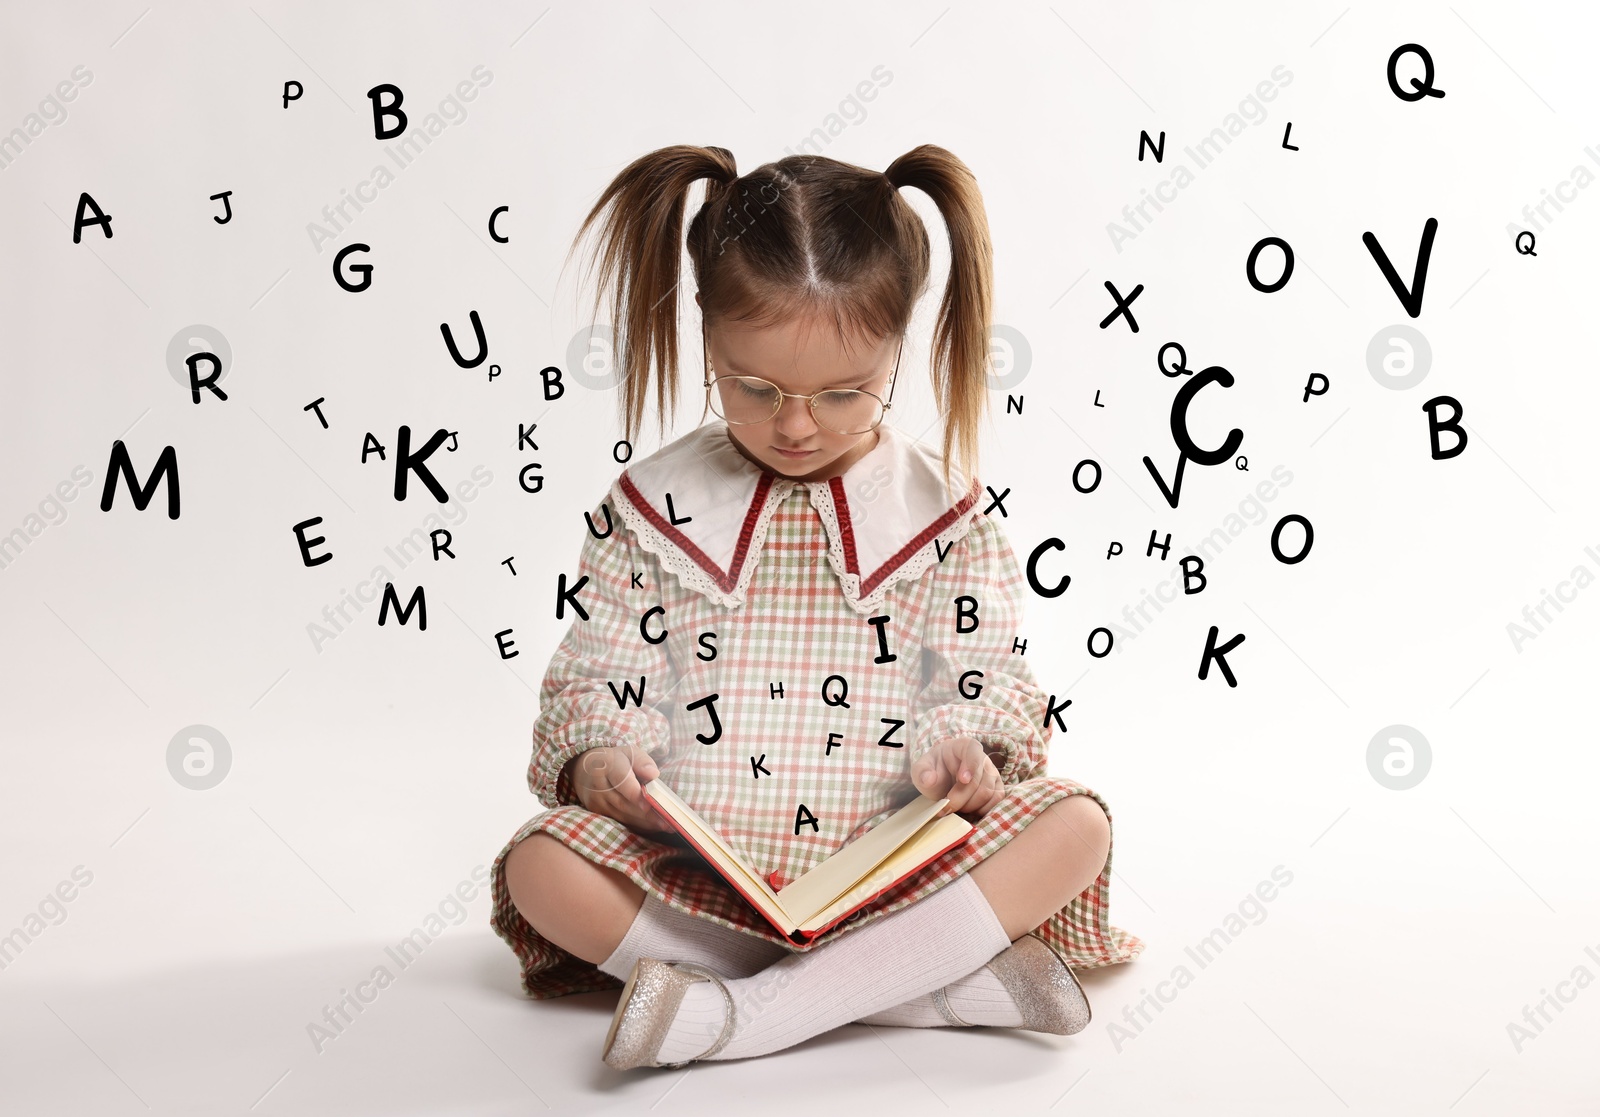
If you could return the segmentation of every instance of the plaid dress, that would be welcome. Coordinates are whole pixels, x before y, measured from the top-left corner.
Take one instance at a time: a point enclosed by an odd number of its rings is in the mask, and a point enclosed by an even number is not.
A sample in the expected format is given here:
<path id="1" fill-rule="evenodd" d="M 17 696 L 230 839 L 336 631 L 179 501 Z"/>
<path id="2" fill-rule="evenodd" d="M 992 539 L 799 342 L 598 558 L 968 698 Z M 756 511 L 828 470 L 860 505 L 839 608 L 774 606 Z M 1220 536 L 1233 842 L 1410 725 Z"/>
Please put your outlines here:
<path id="1" fill-rule="evenodd" d="M 577 573 L 566 578 L 562 608 L 576 614 L 543 679 L 527 782 L 546 810 L 520 827 L 493 862 L 491 925 L 520 959 L 522 990 L 535 1000 L 619 987 L 623 983 L 541 937 L 511 904 L 503 864 L 512 847 L 535 832 L 548 833 L 594 863 L 613 868 L 672 907 L 797 950 L 809 950 L 929 895 L 999 849 L 1052 803 L 1072 795 L 1101 796 L 1069 778 L 1046 775 L 1047 747 L 1064 703 L 1039 687 L 1021 650 L 1024 580 L 999 524 L 978 510 L 978 481 L 946 490 L 937 453 L 885 424 L 877 445 L 837 479 L 799 483 L 763 469 L 738 453 L 721 422 L 702 427 L 626 469 L 590 514 Z M 919 795 L 909 776 L 910 764 L 936 743 L 950 736 L 975 736 L 999 770 L 1006 798 L 980 818 L 969 838 L 803 947 L 782 936 L 675 833 L 657 841 L 580 805 L 562 766 L 588 748 L 635 744 L 655 758 L 662 778 L 778 888 L 784 886 Z M 1132 960 L 1145 944 L 1108 921 L 1110 856 L 1096 881 L 1037 930 L 1072 966 L 1091 968 Z"/>

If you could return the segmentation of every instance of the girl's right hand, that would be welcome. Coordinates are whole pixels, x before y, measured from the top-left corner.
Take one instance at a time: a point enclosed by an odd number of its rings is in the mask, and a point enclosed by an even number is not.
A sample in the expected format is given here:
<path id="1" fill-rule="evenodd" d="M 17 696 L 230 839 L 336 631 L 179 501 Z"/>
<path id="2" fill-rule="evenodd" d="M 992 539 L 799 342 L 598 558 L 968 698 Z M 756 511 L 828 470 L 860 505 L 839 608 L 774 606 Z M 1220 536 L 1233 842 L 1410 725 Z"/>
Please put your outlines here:
<path id="1" fill-rule="evenodd" d="M 655 809 L 644 801 L 641 784 L 657 777 L 660 770 L 648 753 L 635 745 L 623 746 L 601 746 L 587 750 L 571 760 L 574 792 L 582 805 L 587 809 L 618 821 L 636 831 L 648 833 L 676 833 Z"/>

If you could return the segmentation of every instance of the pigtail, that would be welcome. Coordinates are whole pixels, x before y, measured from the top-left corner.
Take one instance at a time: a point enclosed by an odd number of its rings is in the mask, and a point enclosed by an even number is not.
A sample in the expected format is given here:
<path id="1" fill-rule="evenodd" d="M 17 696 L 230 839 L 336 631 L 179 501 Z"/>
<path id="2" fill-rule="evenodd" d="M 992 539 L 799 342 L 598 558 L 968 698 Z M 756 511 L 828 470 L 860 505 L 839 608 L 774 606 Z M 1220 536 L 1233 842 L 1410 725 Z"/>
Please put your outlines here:
<path id="1" fill-rule="evenodd" d="M 608 185 L 580 227 L 568 257 L 604 212 L 599 245 L 591 258 L 601 262 L 593 309 L 597 315 L 604 288 L 614 281 L 611 319 L 620 344 L 621 402 L 625 438 L 634 440 L 641 425 L 654 355 L 659 436 L 664 436 L 667 415 L 675 414 L 678 396 L 677 299 L 684 242 L 683 217 L 689 186 L 701 177 L 712 180 L 711 191 L 721 191 L 738 178 L 734 156 L 725 148 L 675 145 L 655 150 L 633 161 Z"/>
<path id="2" fill-rule="evenodd" d="M 932 373 L 933 386 L 946 420 L 943 448 L 946 488 L 950 487 L 951 448 L 955 444 L 968 480 L 976 475 L 979 428 L 988 404 L 988 381 L 993 299 L 993 252 L 986 215 L 977 182 L 967 165 L 946 149 L 925 143 L 896 159 L 883 174 L 897 188 L 914 187 L 931 196 L 946 223 L 951 249 L 949 276 L 939 310 Z"/>

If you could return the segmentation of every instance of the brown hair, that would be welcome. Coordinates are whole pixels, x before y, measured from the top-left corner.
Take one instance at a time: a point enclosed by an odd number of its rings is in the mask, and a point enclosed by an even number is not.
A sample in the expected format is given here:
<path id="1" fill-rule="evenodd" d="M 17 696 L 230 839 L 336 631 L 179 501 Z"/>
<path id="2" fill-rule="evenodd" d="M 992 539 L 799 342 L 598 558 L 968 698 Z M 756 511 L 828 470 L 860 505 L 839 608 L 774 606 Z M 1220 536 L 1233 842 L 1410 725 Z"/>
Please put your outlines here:
<path id="1" fill-rule="evenodd" d="M 690 222 L 686 242 L 707 326 L 723 319 L 759 326 L 807 318 L 831 318 L 842 339 L 890 337 L 906 331 L 915 303 L 928 287 L 930 244 L 924 223 L 897 191 L 912 186 L 931 196 L 946 224 L 951 246 L 949 277 L 939 309 L 931 376 L 939 412 L 947 418 L 942 452 L 948 489 L 953 444 L 969 481 L 975 474 L 979 425 L 988 402 L 987 380 L 992 304 L 992 247 L 980 190 L 968 166 L 946 149 L 925 143 L 898 158 L 882 173 L 817 155 L 793 155 L 739 176 L 733 155 L 725 148 L 673 145 L 634 159 L 606 188 L 574 237 L 573 250 L 607 209 L 598 250 L 601 271 L 593 308 L 598 311 L 603 288 L 614 280 L 612 319 L 620 339 L 621 408 L 626 438 L 633 440 L 640 428 L 654 354 L 659 432 L 677 403 L 677 313 L 684 210 L 690 184 L 707 178 L 706 199 Z"/>

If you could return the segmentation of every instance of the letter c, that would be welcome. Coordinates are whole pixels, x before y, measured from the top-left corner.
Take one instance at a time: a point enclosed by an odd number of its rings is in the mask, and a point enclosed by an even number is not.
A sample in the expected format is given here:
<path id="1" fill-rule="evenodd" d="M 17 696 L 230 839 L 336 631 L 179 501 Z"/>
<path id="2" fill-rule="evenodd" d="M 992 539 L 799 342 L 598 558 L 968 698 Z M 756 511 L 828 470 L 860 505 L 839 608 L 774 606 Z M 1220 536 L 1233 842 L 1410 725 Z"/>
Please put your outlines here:
<path id="1" fill-rule="evenodd" d="M 1210 366 L 1194 376 L 1177 392 L 1171 409 L 1170 426 L 1175 443 L 1186 457 L 1200 465 L 1215 466 L 1234 456 L 1243 439 L 1243 432 L 1236 427 L 1231 430 L 1221 446 L 1212 451 L 1204 451 L 1197 447 L 1188 432 L 1186 422 L 1187 407 L 1195 394 L 1208 383 L 1215 382 L 1230 388 L 1234 382 L 1234 376 L 1223 366 Z"/>
<path id="2" fill-rule="evenodd" d="M 648 621 L 653 614 L 664 614 L 665 610 L 662 606 L 657 605 L 648 610 L 640 619 L 640 634 L 647 643 L 653 644 L 659 644 L 666 639 L 667 632 L 664 628 L 660 635 L 652 638 L 647 629 Z"/>

